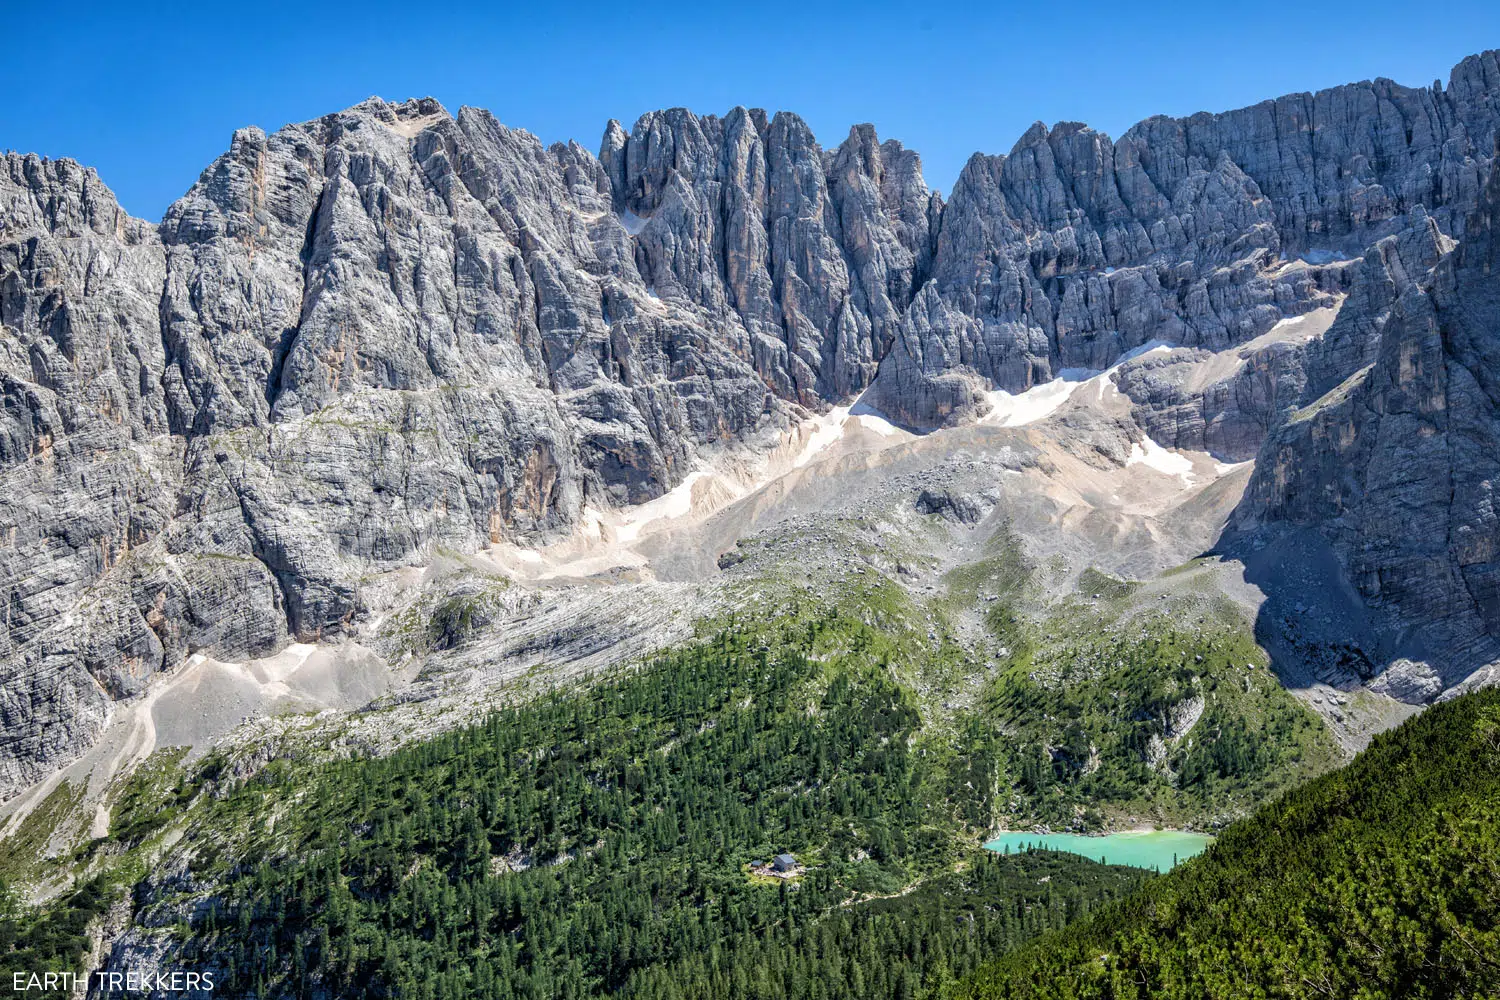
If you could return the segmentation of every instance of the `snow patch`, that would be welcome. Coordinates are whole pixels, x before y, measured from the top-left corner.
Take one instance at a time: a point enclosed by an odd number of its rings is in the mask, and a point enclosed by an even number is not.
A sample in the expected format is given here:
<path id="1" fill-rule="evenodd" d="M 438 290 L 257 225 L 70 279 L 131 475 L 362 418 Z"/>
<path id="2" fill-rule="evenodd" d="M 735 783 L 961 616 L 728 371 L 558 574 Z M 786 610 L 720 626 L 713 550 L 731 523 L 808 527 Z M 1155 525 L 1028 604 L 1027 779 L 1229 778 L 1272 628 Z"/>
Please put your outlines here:
<path id="1" fill-rule="evenodd" d="M 901 433 L 901 429 L 889 420 L 882 412 L 865 402 L 862 395 L 851 405 L 849 413 L 856 425 L 873 432 L 882 437 L 888 437 Z"/>
<path id="2" fill-rule="evenodd" d="M 898 434 L 902 431 L 875 408 L 859 399 L 849 406 L 834 407 L 826 414 L 813 420 L 814 427 L 802 448 L 792 463 L 792 468 L 801 468 L 855 430 L 864 429 L 886 439 Z"/>
<path id="3" fill-rule="evenodd" d="M 1107 371 L 1112 373 L 1125 363 L 1154 353 L 1169 352 L 1177 346 L 1166 341 L 1153 339 L 1123 353 Z"/>
<path id="4" fill-rule="evenodd" d="M 648 559 L 633 549 L 644 537 L 707 518 L 724 507 L 825 455 L 845 438 L 867 432 L 871 437 L 898 440 L 909 435 L 871 406 L 856 400 L 851 406 L 836 407 L 826 414 L 801 421 L 779 448 L 761 458 L 758 467 L 720 461 L 706 463 L 665 494 L 640 505 L 611 511 L 587 507 L 571 540 L 543 547 L 524 547 L 501 541 L 490 546 L 485 553 L 505 572 L 527 579 L 544 580 L 564 575 L 587 576 L 622 567 L 648 566 Z M 876 448 L 885 446 L 866 439 L 860 444 Z"/>
<path id="5" fill-rule="evenodd" d="M 1164 341 L 1152 340 L 1122 354 L 1109 368 L 1102 371 L 1082 368 L 1061 369 L 1053 380 L 1032 387 L 1018 394 L 1012 394 L 1002 390 L 993 390 L 986 394 L 992 408 L 983 422 L 997 423 L 1004 427 L 1023 426 L 1046 418 L 1067 402 L 1078 388 L 1091 383 L 1096 386 L 1097 400 L 1102 401 L 1109 386 L 1113 384 L 1112 376 L 1125 363 L 1152 353 L 1172 351 L 1174 346 Z"/>
<path id="6" fill-rule="evenodd" d="M 835 407 L 826 415 L 817 419 L 816 425 L 801 450 L 792 464 L 792 468 L 799 468 L 807 464 L 815 457 L 843 437 L 845 420 L 849 414 L 851 407 Z"/>
<path id="7" fill-rule="evenodd" d="M 1064 378 L 1060 376 L 1050 381 L 1030 388 L 1018 394 L 1012 394 L 1002 390 L 994 390 L 986 394 L 992 408 L 985 420 L 1006 427 L 1023 426 L 1044 419 L 1063 405 L 1083 382 Z"/>
<path id="8" fill-rule="evenodd" d="M 1126 462 L 1127 466 L 1143 464 L 1159 472 L 1180 477 L 1185 487 L 1193 484 L 1192 462 L 1187 457 L 1162 447 L 1148 436 L 1141 442 L 1133 442 Z"/>
<path id="9" fill-rule="evenodd" d="M 645 528 L 654 522 L 679 518 L 691 512 L 694 485 L 711 473 L 705 470 L 699 470 L 690 474 L 676 487 L 659 497 L 630 509 L 624 514 L 615 528 L 616 541 L 627 543 L 637 540 Z"/>
<path id="10" fill-rule="evenodd" d="M 877 434 L 882 437 L 889 437 L 898 433 L 900 429 L 883 417 L 872 413 L 864 413 L 862 414 L 852 414 L 850 418 L 860 426 Z"/>

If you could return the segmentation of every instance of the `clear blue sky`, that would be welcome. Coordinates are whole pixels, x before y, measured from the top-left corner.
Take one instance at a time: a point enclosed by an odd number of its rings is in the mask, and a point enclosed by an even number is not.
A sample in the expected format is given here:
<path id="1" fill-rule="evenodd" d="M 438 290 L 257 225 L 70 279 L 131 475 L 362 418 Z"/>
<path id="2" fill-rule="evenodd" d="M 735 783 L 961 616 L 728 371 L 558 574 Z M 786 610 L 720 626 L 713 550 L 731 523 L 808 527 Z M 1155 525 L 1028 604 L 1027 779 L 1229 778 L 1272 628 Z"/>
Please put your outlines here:
<path id="1" fill-rule="evenodd" d="M 1143 116 L 1231 109 L 1277 95 L 1379 76 L 1427 86 L 1467 53 L 1500 46 L 1500 4 L 1493 0 L 1335 4 L 1265 2 L 984 4 L 796 2 L 771 5 L 664 2 L 456 4 L 370 0 L 357 5 L 204 2 L 180 6 L 85 2 L 8 4 L 0 82 L 0 147 L 74 158 L 96 167 L 131 213 L 155 220 L 227 144 L 232 129 L 251 123 L 272 129 L 349 106 L 374 93 L 391 100 L 432 94 L 453 111 L 466 104 L 488 107 L 504 122 L 552 140 L 574 138 L 594 150 L 610 116 L 630 125 L 645 110 L 682 105 L 701 113 L 722 113 L 736 104 L 797 111 L 827 147 L 838 144 L 852 123 L 868 121 L 922 154 L 928 183 L 947 192 L 972 151 L 1005 152 L 1032 121 L 1082 120 L 1115 136 Z"/>

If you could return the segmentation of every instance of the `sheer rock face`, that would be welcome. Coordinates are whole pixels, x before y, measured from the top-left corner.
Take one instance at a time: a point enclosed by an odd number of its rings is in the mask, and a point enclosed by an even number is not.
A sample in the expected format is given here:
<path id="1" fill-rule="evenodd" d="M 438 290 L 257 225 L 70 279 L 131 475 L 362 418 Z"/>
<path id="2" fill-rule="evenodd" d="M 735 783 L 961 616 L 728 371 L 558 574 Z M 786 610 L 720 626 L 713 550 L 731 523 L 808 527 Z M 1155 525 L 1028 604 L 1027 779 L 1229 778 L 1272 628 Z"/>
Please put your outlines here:
<path id="1" fill-rule="evenodd" d="M 1008 156 L 974 156 L 946 203 L 926 186 L 916 154 L 860 125 L 826 151 L 797 116 L 737 108 L 721 119 L 677 109 L 645 114 L 630 131 L 609 122 L 596 156 L 576 144 L 546 146 L 481 110 L 376 100 L 271 134 L 244 128 L 157 227 L 127 217 L 91 170 L 15 154 L 0 161 L 0 589 L 7 611 L 0 639 L 0 796 L 79 752 L 120 699 L 194 650 L 237 658 L 350 631 L 367 611 L 361 582 L 433 551 L 569 533 L 586 509 L 644 502 L 675 485 L 715 449 L 765 445 L 803 415 L 858 396 L 913 429 L 959 423 L 984 411 L 987 389 L 1023 390 L 1069 368 L 1103 368 L 1152 339 L 1207 352 L 1248 344 L 1283 320 L 1345 301 L 1336 325 L 1304 346 L 1268 348 L 1222 383 L 1183 386 L 1147 364 L 1120 384 L 1162 441 L 1247 458 L 1285 414 L 1387 359 L 1392 319 L 1412 330 L 1462 314 L 1488 276 L 1442 241 L 1493 232 L 1480 205 L 1500 109 L 1500 68 L 1493 52 L 1460 63 L 1447 88 L 1407 89 L 1384 80 L 1280 99 L 1234 113 L 1143 121 L 1117 142 L 1075 123 L 1032 127 Z M 1493 619 L 1493 537 L 1465 521 L 1449 569 Z M 1259 485 L 1257 517 L 1317 520 L 1327 513 Z M 1487 427 L 1495 396 L 1466 390 L 1465 426 Z M 1328 442 L 1281 429 L 1275 448 L 1327 450 Z M 1373 599 L 1407 607 L 1399 582 L 1383 579 Z M 1484 361 L 1486 331 L 1472 317 L 1470 359 Z"/>
<path id="2" fill-rule="evenodd" d="M 36 775 L 38 765 L 71 755 L 91 740 L 107 718 L 110 700 L 134 693 L 162 660 L 162 641 L 146 621 L 127 567 L 133 549 L 162 531 L 173 515 L 172 489 L 180 474 L 160 380 L 163 363 L 156 311 L 165 266 L 163 249 L 151 226 L 128 218 L 93 172 L 72 163 L 11 154 L 0 160 L 0 461 L 0 590 L 5 600 L 5 626 L 0 641 L 0 793 Z"/>
<path id="3" fill-rule="evenodd" d="M 677 109 L 644 115 L 628 136 L 612 121 L 601 146 L 600 161 L 610 181 L 614 207 L 637 231 L 634 262 L 647 287 L 664 299 L 688 302 L 706 312 L 777 396 L 814 408 L 858 394 L 869 385 L 909 302 L 930 268 L 941 200 L 924 185 L 917 156 L 892 140 L 880 145 L 871 126 L 857 126 L 837 151 L 824 153 L 801 118 L 783 112 L 768 121 L 763 112 L 736 109 L 722 120 Z"/>
<path id="4" fill-rule="evenodd" d="M 1476 671 L 1500 658 L 1500 530 L 1494 485 L 1500 478 L 1500 284 L 1494 266 L 1500 258 L 1500 171 L 1490 170 L 1486 195 L 1466 219 L 1462 244 L 1444 236 L 1435 219 L 1417 210 L 1410 228 L 1378 242 L 1363 258 L 1359 303 L 1351 299 L 1328 334 L 1308 352 L 1308 381 L 1300 407 L 1265 441 L 1235 527 L 1253 538 L 1295 527 L 1311 527 L 1328 540 L 1348 579 L 1383 627 L 1388 642 L 1381 659 L 1414 669 L 1393 671 L 1386 688 L 1402 699 L 1422 702 L 1462 682 L 1478 683 Z"/>
<path id="5" fill-rule="evenodd" d="M 878 399 L 892 415 L 914 426 L 934 426 L 977 404 L 951 378 L 961 368 L 1009 392 L 1022 390 L 1070 367 L 1101 369 L 1121 354 L 1152 339 L 1217 351 L 1264 334 L 1280 318 L 1329 304 L 1330 282 L 1315 269 L 1284 271 L 1270 267 L 1278 254 L 1358 253 L 1369 243 L 1402 227 L 1407 213 L 1424 206 L 1445 233 L 1460 238 L 1478 196 L 1500 114 L 1500 66 L 1493 51 L 1456 66 L 1448 88 L 1411 89 L 1383 80 L 1294 95 L 1234 112 L 1142 121 L 1117 142 L 1078 124 L 1034 125 L 1006 157 L 975 156 L 966 166 L 943 212 L 933 270 L 936 297 L 910 311 L 881 370 L 895 385 Z"/>

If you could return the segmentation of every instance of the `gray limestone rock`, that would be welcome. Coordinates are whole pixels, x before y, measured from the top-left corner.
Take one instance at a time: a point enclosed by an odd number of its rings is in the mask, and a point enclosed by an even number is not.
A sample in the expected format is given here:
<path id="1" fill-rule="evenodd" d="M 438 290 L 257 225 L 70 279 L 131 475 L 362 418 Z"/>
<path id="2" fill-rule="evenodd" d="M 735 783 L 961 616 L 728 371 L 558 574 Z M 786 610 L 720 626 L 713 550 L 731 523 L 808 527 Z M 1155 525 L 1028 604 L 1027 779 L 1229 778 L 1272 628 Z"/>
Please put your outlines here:
<path id="1" fill-rule="evenodd" d="M 737 108 L 722 118 L 673 109 L 606 126 L 597 156 L 575 143 L 547 145 L 478 109 L 376 100 L 271 134 L 243 128 L 157 227 L 126 216 L 94 173 L 69 161 L 8 154 L 0 163 L 0 635 L 0 797 L 81 752 L 120 700 L 197 650 L 231 659 L 349 632 L 369 610 L 364 581 L 446 550 L 567 535 L 589 509 L 645 502 L 673 487 L 716 450 L 768 444 L 798 418 L 857 399 L 911 429 L 951 426 L 983 414 L 988 390 L 1021 391 L 1075 368 L 1100 370 L 1154 340 L 1187 352 L 1241 352 L 1222 378 L 1198 385 L 1152 354 L 1118 376 L 1138 418 L 1161 442 L 1247 458 L 1270 432 L 1244 519 L 1330 524 L 1365 595 L 1411 628 L 1448 598 L 1470 602 L 1459 636 L 1496 617 L 1495 535 L 1488 490 L 1493 421 L 1492 212 L 1482 200 L 1500 108 L 1500 68 L 1492 52 L 1461 62 L 1446 87 L 1409 89 L 1384 80 L 1278 99 L 1240 112 L 1143 121 L 1118 141 L 1074 123 L 1032 127 L 1007 156 L 974 156 L 945 202 L 926 187 L 916 154 L 860 125 L 827 150 L 796 115 Z M 1345 304 L 1327 333 L 1289 345 L 1275 340 L 1278 326 Z M 1432 535 L 1407 540 L 1391 525 L 1431 517 Z M 1356 483 L 1336 470 L 1360 462 Z"/>
<path id="2" fill-rule="evenodd" d="M 1500 172 L 1490 169 L 1486 198 L 1470 212 L 1461 244 L 1442 234 L 1435 217 L 1414 210 L 1408 229 L 1380 241 L 1366 253 L 1356 289 L 1328 334 L 1308 354 L 1308 381 L 1301 403 L 1266 439 L 1235 521 L 1235 532 L 1253 539 L 1290 529 L 1313 528 L 1327 540 L 1347 577 L 1382 630 L 1378 660 L 1402 671 L 1381 689 L 1426 701 L 1500 657 L 1500 527 L 1493 493 L 1500 464 L 1500 285 L 1493 271 L 1500 234 Z"/>

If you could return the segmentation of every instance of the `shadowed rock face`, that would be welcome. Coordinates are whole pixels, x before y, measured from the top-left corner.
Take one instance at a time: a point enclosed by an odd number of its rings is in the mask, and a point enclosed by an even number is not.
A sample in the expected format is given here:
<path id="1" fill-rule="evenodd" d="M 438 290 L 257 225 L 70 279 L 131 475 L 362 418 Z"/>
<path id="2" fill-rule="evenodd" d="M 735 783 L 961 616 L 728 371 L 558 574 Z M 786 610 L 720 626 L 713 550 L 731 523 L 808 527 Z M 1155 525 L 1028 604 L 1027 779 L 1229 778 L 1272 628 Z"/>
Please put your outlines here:
<path id="1" fill-rule="evenodd" d="M 1351 299 L 1328 334 L 1308 351 L 1309 380 L 1300 405 L 1267 439 L 1236 519 L 1236 529 L 1256 545 L 1288 528 L 1313 527 L 1327 541 L 1360 598 L 1374 613 L 1386 639 L 1379 657 L 1396 668 L 1376 683 L 1404 700 L 1422 702 L 1461 682 L 1481 683 L 1490 672 L 1474 673 L 1500 658 L 1500 530 L 1494 485 L 1500 476 L 1500 277 L 1494 270 L 1500 238 L 1500 172 L 1491 170 L 1486 191 L 1465 222 L 1463 243 L 1444 237 L 1435 219 L 1413 212 L 1413 227 L 1377 243 L 1363 258 L 1359 302 Z"/>
<path id="2" fill-rule="evenodd" d="M 1485 295 L 1490 277 L 1466 239 L 1495 229 L 1481 202 L 1500 114 L 1500 68 L 1493 52 L 1460 63 L 1447 86 L 1411 90 L 1383 80 L 1288 97 L 1228 114 L 1143 121 L 1117 142 L 1075 123 L 1033 127 L 1007 156 L 974 156 L 946 203 L 925 185 L 916 154 L 860 125 L 826 151 L 796 115 L 735 109 L 722 119 L 673 109 L 607 127 L 597 157 L 576 144 L 546 146 L 481 110 L 376 100 L 271 134 L 245 128 L 156 227 L 127 217 L 94 173 L 69 161 L 8 154 L 0 164 L 0 554 L 0 796 L 73 755 L 97 733 L 112 704 L 194 650 L 229 658 L 344 633 L 367 612 L 366 581 L 435 550 L 567 534 L 586 509 L 644 502 L 674 486 L 716 449 L 765 446 L 809 412 L 858 397 L 915 430 L 960 423 L 984 411 L 986 390 L 1022 391 L 1069 368 L 1101 369 L 1151 339 L 1209 352 L 1248 344 L 1283 321 L 1346 302 L 1333 329 L 1305 344 L 1275 346 L 1211 387 L 1122 372 L 1121 386 L 1162 441 L 1247 458 L 1289 409 L 1321 398 L 1362 370 L 1399 397 L 1432 471 L 1465 484 L 1442 511 L 1487 509 L 1484 463 L 1440 454 L 1439 439 L 1482 451 L 1494 413 Z M 1493 522 L 1470 518 L 1424 548 L 1415 577 L 1400 560 L 1350 564 L 1365 593 L 1420 623 L 1447 592 L 1473 594 L 1477 617 L 1494 625 Z M 1256 479 L 1245 521 L 1350 519 L 1346 504 L 1275 487 L 1278 464 L 1307 475 L 1383 448 L 1318 420 L 1275 431 L 1276 456 Z M 1391 450 L 1388 494 L 1407 501 Z M 1421 349 L 1396 346 L 1393 322 Z M 1443 576 L 1450 591 L 1411 583 Z"/>

